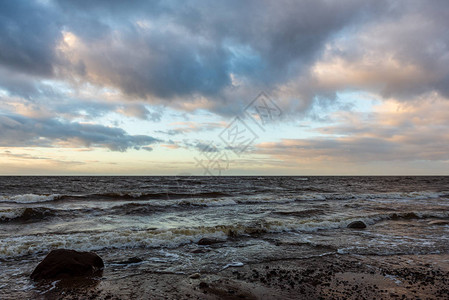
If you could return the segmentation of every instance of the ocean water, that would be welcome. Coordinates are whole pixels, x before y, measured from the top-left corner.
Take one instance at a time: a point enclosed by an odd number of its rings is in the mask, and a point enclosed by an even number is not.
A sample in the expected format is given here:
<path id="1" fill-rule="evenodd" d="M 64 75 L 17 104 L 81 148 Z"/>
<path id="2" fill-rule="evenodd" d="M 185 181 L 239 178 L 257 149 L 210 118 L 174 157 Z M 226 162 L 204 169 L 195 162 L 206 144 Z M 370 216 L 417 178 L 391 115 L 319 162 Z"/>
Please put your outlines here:
<path id="1" fill-rule="evenodd" d="M 46 292 L 29 280 L 30 273 L 51 249 L 63 248 L 96 252 L 105 260 L 104 280 L 146 271 L 170 273 L 214 272 L 232 266 L 283 259 L 312 257 L 338 253 L 344 255 L 449 254 L 449 225 L 434 224 L 436 220 L 449 220 L 449 177 L 0 177 L 0 292 L 0 298 L 27 295 L 32 292 Z M 369 225 L 365 230 L 348 229 L 347 225 L 358 219 Z M 203 238 L 217 238 L 221 243 L 202 246 L 196 243 Z M 131 257 L 139 257 L 142 262 L 131 264 L 121 264 Z"/>

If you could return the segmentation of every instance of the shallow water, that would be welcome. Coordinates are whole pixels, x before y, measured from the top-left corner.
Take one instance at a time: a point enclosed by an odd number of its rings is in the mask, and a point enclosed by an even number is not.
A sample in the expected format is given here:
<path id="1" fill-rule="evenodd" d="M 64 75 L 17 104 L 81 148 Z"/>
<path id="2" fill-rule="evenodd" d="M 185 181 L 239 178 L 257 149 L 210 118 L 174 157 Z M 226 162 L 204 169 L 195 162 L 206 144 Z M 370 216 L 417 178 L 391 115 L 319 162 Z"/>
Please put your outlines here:
<path id="1" fill-rule="evenodd" d="M 96 251 L 106 261 L 105 278 L 114 278 L 147 271 L 175 273 L 214 272 L 227 267 L 256 262 L 324 255 L 332 253 L 370 255 L 449 253 L 449 225 L 431 225 L 434 220 L 449 220 L 449 177 L 0 177 L 0 267 L 2 275 L 0 279 L 0 298 L 38 289 L 28 277 L 37 264 L 51 249 L 62 248 Z M 369 226 L 364 230 L 352 230 L 345 227 L 354 220 L 362 220 Z M 201 247 L 196 243 L 204 237 L 220 239 L 224 242 Z M 135 264 L 120 264 L 131 257 L 139 257 L 143 261 Z"/>

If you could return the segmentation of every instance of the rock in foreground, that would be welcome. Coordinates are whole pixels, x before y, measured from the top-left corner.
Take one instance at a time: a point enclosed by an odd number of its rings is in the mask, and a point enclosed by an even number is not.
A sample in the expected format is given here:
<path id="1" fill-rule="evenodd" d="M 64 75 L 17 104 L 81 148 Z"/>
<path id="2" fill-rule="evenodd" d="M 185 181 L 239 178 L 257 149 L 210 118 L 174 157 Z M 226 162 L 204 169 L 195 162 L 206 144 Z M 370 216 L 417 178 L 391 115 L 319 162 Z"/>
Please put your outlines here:
<path id="1" fill-rule="evenodd" d="M 355 221 L 353 222 L 352 222 L 347 226 L 348 228 L 359 229 L 363 229 L 367 227 L 365 223 L 361 221 Z"/>
<path id="2" fill-rule="evenodd" d="M 96 273 L 104 268 L 103 260 L 96 254 L 92 252 L 79 252 L 74 250 L 58 249 L 50 252 L 38 266 L 34 270 L 30 277 L 34 280 L 49 279 L 59 279 L 72 277 L 87 276 L 95 275 Z"/>

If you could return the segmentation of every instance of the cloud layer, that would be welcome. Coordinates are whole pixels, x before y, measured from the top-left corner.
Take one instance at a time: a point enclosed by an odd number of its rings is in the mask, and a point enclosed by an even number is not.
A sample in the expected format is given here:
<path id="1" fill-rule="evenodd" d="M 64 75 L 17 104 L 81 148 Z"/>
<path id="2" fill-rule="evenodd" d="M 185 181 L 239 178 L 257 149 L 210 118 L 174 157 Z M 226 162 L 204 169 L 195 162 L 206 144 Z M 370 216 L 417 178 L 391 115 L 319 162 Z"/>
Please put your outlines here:
<path id="1" fill-rule="evenodd" d="M 104 147 L 114 151 L 125 151 L 130 148 L 139 149 L 142 147 L 158 142 L 158 139 L 143 135 L 132 136 L 128 134 L 122 129 L 93 124 L 85 124 L 73 122 L 68 123 L 54 119 L 38 119 L 28 118 L 18 115 L 0 115 L 0 147 L 48 147 L 52 146 L 67 147 Z M 152 148 L 144 148 L 148 150 Z"/>
<path id="2" fill-rule="evenodd" d="M 338 123 L 313 129 L 316 135 L 310 138 L 284 139 L 280 141 L 259 143 L 256 148 L 257 153 L 276 157 L 285 161 L 295 162 L 299 165 L 306 162 L 320 162 L 337 163 L 341 162 L 362 163 L 385 161 L 400 161 L 404 162 L 413 161 L 449 161 L 449 121 L 448 117 L 449 101 L 431 95 L 432 103 L 421 101 L 413 104 L 390 100 L 376 107 L 374 111 L 365 113 L 341 111 L 337 112 L 332 116 Z"/>
<path id="3" fill-rule="evenodd" d="M 384 96 L 407 97 L 434 90 L 448 97 L 449 65 L 447 51 L 449 40 L 447 32 L 449 4 L 445 1 L 433 1 L 431 5 L 423 1 L 299 1 L 228 1 L 220 3 L 205 1 L 135 1 L 131 4 L 120 1 L 37 1 L 36 2 L 8 1 L 0 4 L 0 65 L 3 70 L 0 85 L 13 92 L 32 88 L 34 82 L 11 83 L 10 74 L 24 74 L 32 79 L 52 78 L 76 84 L 85 83 L 118 89 L 125 97 L 184 108 L 184 102 L 191 101 L 196 108 L 204 108 L 225 114 L 232 102 L 248 101 L 258 89 L 270 90 L 288 105 L 303 111 L 317 97 L 332 98 L 338 90 L 347 88 L 376 90 Z M 308 105 L 298 105 L 302 101 Z"/>
<path id="4" fill-rule="evenodd" d="M 241 114 L 244 107 L 262 90 L 268 92 L 282 110 L 283 125 L 310 118 L 319 123 L 316 137 L 284 139 L 280 136 L 259 144 L 255 152 L 293 161 L 299 150 L 307 157 L 320 157 L 325 160 L 383 161 L 428 160 L 447 160 L 448 123 L 449 81 L 449 2 L 442 0 L 370 0 L 366 1 L 348 0 L 335 1 L 319 0 L 177 1 L 137 1 L 101 0 L 97 1 L 53 0 L 19 1 L 0 1 L 0 147 L 94 147 L 117 151 L 132 149 L 152 150 L 155 144 L 163 143 L 167 149 L 182 148 L 186 145 L 196 148 L 198 134 L 209 135 L 222 127 L 224 121 Z M 167 126 L 153 127 L 153 132 L 166 137 L 184 137 L 184 142 L 163 141 L 138 127 L 139 135 L 129 133 L 121 120 L 130 120 L 144 124 L 162 122 L 165 109 L 181 113 L 206 111 L 217 118 L 203 122 L 186 118 L 183 124 L 167 115 Z M 340 95 L 350 92 L 363 92 L 380 102 L 381 110 L 364 113 L 352 112 Z M 341 107 L 327 119 L 318 117 L 319 112 Z"/>

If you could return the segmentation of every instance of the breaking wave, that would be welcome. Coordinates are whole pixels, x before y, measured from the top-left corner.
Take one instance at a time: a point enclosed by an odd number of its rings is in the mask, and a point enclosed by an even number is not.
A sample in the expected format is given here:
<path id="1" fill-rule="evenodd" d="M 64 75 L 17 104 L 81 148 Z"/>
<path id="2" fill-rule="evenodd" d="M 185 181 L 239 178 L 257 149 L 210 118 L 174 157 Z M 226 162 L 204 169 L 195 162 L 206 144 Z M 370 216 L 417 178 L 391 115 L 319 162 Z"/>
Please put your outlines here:
<path id="1" fill-rule="evenodd" d="M 31 208 L 16 208 L 12 209 L 0 210 L 0 223 L 10 222 L 17 221 L 37 221 L 42 220 L 55 215 L 55 210 L 43 207 L 37 207 Z"/>
<path id="2" fill-rule="evenodd" d="M 449 212 L 405 212 L 346 218 L 331 218 L 318 220 L 313 218 L 309 219 L 299 219 L 298 223 L 290 220 L 273 220 L 269 221 L 262 219 L 256 221 L 226 225 L 168 228 L 151 228 L 136 230 L 126 230 L 101 232 L 95 231 L 79 232 L 67 234 L 54 232 L 50 234 L 15 237 L 11 236 L 0 241 L 0 258 L 14 257 L 33 254 L 62 247 L 88 251 L 93 250 L 135 248 L 153 248 L 162 247 L 175 248 L 186 244 L 198 242 L 202 238 L 218 238 L 224 243 L 228 240 L 244 237 L 259 236 L 272 233 L 290 232 L 307 233 L 321 230 L 340 229 L 345 228 L 351 221 L 360 220 L 370 225 L 386 220 L 413 219 L 449 219 Z"/>
<path id="3" fill-rule="evenodd" d="M 0 196 L 0 202 L 7 203 L 16 203 L 25 204 L 34 203 L 49 202 L 62 199 L 64 195 L 54 194 L 47 195 L 27 194 L 21 194 L 23 195 L 2 196 Z"/>

